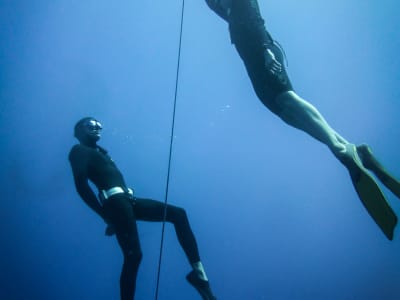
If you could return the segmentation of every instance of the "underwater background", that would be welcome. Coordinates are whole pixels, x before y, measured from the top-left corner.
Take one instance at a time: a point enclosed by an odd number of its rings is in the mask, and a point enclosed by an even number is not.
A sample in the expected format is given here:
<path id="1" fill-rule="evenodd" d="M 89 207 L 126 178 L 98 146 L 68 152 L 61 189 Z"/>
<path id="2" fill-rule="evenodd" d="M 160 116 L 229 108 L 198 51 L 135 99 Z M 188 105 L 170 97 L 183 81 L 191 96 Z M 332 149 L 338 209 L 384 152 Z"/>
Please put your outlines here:
<path id="1" fill-rule="evenodd" d="M 67 156 L 75 141 L 72 127 L 80 117 L 93 116 L 102 121 L 104 128 L 100 144 L 107 149 L 138 196 L 164 200 L 166 187 L 182 1 L 150 0 L 145 1 L 65 0 L 1 0 L 0 5 L 0 179 L 1 189 L 0 212 L 0 299 L 21 300 L 119 299 L 119 275 L 123 257 L 114 237 L 104 237 L 105 224 L 84 203 L 76 193 Z M 266 109 L 256 97 L 243 64 L 229 38 L 227 24 L 207 7 L 204 0 L 185 0 L 185 7 L 181 59 L 168 202 L 185 208 L 198 242 L 203 263 L 218 300 L 351 299 L 400 300 L 400 234 L 397 230 L 393 241 L 388 241 L 366 212 L 354 190 L 347 171 L 323 145 L 301 132 L 288 126 Z M 288 71 L 296 91 L 320 110 L 332 126 L 347 139 L 356 143 L 367 142 L 383 164 L 400 178 L 400 58 L 399 2 L 395 0 L 372 1 L 344 0 L 327 1 L 259 0 L 260 7 L 268 29 L 284 48 L 288 59 Z M 201 299 L 185 279 L 190 267 L 178 243 L 172 225 L 166 227 L 158 300 Z M 138 222 L 144 258 L 139 271 L 135 300 L 154 300 L 162 224 Z M 395 212 L 400 215 L 400 200 L 383 188 Z"/>

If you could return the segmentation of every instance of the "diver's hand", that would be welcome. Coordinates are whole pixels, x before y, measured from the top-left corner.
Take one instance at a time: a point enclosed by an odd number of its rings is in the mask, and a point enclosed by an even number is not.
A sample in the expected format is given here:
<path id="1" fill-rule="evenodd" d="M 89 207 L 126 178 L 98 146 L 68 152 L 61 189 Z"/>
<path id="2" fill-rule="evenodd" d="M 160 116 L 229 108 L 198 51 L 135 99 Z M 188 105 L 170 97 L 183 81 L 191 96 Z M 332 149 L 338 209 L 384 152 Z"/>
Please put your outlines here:
<path id="1" fill-rule="evenodd" d="M 277 61 L 273 52 L 268 48 L 267 48 L 264 55 L 265 59 L 265 64 L 266 66 L 272 74 L 272 75 L 279 76 L 282 71 L 282 64 L 278 61 Z"/>
<path id="2" fill-rule="evenodd" d="M 115 228 L 111 221 L 110 222 L 109 218 L 105 217 L 103 219 L 106 225 L 105 234 L 106 236 L 110 236 L 114 235 L 116 231 L 115 232 Z"/>
<path id="3" fill-rule="evenodd" d="M 113 225 L 109 224 L 107 224 L 105 231 L 105 235 L 108 236 L 112 236 L 116 233 L 115 228 Z"/>

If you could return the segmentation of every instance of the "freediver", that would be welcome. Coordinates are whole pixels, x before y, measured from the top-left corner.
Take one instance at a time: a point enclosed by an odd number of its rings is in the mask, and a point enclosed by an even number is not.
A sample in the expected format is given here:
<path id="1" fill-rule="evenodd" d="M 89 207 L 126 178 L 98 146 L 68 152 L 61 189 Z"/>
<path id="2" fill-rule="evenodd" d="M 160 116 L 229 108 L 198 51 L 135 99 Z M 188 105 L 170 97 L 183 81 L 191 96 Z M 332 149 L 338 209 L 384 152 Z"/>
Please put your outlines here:
<path id="1" fill-rule="evenodd" d="M 307 133 L 327 146 L 338 160 L 348 169 L 354 186 L 362 202 L 372 217 L 388 238 L 393 240 L 393 232 L 397 222 L 397 217 L 387 202 L 384 195 L 375 181 L 366 168 L 372 171 L 396 196 L 400 198 L 400 182 L 386 171 L 374 156 L 369 146 L 364 144 L 358 146 L 349 142 L 332 128 L 317 109 L 307 101 L 303 99 L 294 91 L 285 67 L 284 53 L 281 46 L 272 37 L 265 27 L 264 19 L 262 18 L 257 0 L 205 0 L 208 6 L 218 15 L 228 23 L 231 41 L 235 46 L 246 67 L 247 72 L 257 96 L 266 107 L 289 125 Z"/>
<path id="2" fill-rule="evenodd" d="M 88 116 L 78 121 L 74 128 L 74 136 L 79 140 L 79 144 L 74 145 L 69 154 L 69 160 L 71 164 L 75 185 L 78 193 L 85 203 L 101 217 L 107 223 L 106 236 L 115 234 L 124 258 L 122 270 L 120 277 L 120 300 L 134 300 L 137 273 L 142 257 L 142 252 L 138 234 L 136 220 L 155 222 L 162 222 L 164 218 L 164 212 L 165 204 L 158 201 L 136 197 L 132 189 L 128 188 L 120 171 L 105 149 L 97 144 L 101 136 L 102 124 L 94 118 Z M 216 300 L 211 290 L 208 279 L 201 261 L 197 244 L 184 209 L 168 204 L 166 208 L 166 221 L 174 224 L 178 240 L 186 255 L 193 269 L 186 277 L 187 281 L 198 291 L 203 300 Z M 89 184 L 89 180 L 98 188 L 98 199 Z"/>

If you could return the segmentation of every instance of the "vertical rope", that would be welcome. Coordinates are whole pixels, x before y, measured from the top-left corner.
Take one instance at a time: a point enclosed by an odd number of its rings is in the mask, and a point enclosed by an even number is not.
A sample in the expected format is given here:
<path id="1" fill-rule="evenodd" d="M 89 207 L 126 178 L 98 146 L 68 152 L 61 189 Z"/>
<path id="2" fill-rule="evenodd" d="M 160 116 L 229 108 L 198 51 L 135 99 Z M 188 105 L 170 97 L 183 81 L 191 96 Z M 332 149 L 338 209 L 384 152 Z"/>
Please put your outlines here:
<path id="1" fill-rule="evenodd" d="M 183 27 L 184 12 L 185 0 L 182 0 L 181 16 L 180 25 L 180 34 L 179 39 L 178 54 L 176 74 L 175 90 L 173 110 L 172 120 L 171 133 L 169 152 L 168 166 L 166 186 L 165 195 L 164 208 L 164 212 L 161 237 L 160 248 L 159 260 L 158 264 L 157 281 L 156 285 L 155 300 L 159 299 L 158 298 L 159 286 L 160 278 L 161 264 L 163 251 L 164 237 L 167 210 L 169 187 L 170 173 L 172 156 L 173 140 L 174 137 L 175 121 L 176 108 L 179 77 L 181 50 Z"/>

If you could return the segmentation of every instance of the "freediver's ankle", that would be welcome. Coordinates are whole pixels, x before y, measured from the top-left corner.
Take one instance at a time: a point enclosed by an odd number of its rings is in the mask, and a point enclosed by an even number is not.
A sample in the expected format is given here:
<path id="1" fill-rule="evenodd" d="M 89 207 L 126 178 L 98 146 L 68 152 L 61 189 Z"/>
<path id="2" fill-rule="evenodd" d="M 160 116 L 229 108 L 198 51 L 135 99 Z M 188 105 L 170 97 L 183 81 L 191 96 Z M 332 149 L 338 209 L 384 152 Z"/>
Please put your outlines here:
<path id="1" fill-rule="evenodd" d="M 198 261 L 198 262 L 192 264 L 193 269 L 201 280 L 208 281 L 208 279 L 203 266 L 201 262 L 202 261 Z"/>

